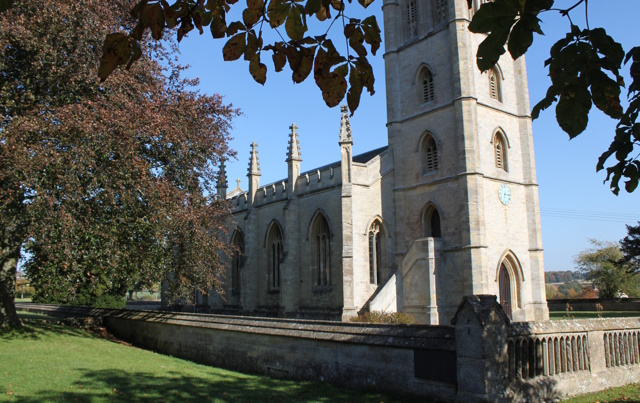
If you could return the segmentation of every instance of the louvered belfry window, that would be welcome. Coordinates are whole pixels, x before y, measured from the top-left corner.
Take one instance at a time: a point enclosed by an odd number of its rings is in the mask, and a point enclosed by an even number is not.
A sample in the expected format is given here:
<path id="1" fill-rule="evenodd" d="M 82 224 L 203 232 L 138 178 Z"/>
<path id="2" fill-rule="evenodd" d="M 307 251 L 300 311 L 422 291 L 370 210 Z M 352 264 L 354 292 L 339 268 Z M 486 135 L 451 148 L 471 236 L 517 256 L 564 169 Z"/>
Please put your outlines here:
<path id="1" fill-rule="evenodd" d="M 447 0 L 433 0 L 432 6 L 433 10 L 433 21 L 435 25 L 447 21 Z"/>
<path id="2" fill-rule="evenodd" d="M 495 134 L 494 140 L 495 162 L 496 168 L 501 169 L 507 171 L 506 153 L 505 144 L 504 138 L 500 132 Z"/>
<path id="3" fill-rule="evenodd" d="M 435 171 L 438 169 L 438 155 L 437 146 L 434 138 L 429 135 L 425 142 L 423 169 L 424 173 Z"/>
<path id="4" fill-rule="evenodd" d="M 409 0 L 406 6 L 406 20 L 409 31 L 409 37 L 413 37 L 417 35 L 417 15 L 416 4 L 415 0 Z"/>
<path id="5" fill-rule="evenodd" d="M 500 84 L 499 78 L 497 73 L 495 69 L 489 70 L 489 82 L 490 98 L 502 102 Z"/>
<path id="6" fill-rule="evenodd" d="M 429 69 L 425 69 L 423 81 L 423 102 L 428 102 L 433 101 L 435 97 L 434 88 L 434 84 L 433 75 Z"/>

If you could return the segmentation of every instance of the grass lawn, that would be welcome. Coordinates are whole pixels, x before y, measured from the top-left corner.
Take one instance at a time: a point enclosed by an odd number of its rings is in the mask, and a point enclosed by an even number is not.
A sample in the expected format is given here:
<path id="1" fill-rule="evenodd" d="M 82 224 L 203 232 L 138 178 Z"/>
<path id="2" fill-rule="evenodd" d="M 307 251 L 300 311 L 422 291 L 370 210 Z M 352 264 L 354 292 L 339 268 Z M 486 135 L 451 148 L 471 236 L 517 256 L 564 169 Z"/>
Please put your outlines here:
<path id="1" fill-rule="evenodd" d="M 366 402 L 407 402 L 417 400 L 409 397 L 336 387 L 323 383 L 297 382 L 243 374 L 206 366 L 109 341 L 83 330 L 62 326 L 46 321 L 32 320 L 36 316 L 20 314 L 28 320 L 22 330 L 0 330 L 0 401 L 18 402 L 67 401 L 92 402 L 178 401 L 183 402 L 278 402 L 282 401 L 329 402 L 341 401 Z"/>
<path id="2" fill-rule="evenodd" d="M 631 317 L 640 317 L 640 311 L 602 311 L 601 314 L 603 318 Z M 585 319 L 598 318 L 598 311 L 571 311 L 570 314 L 575 319 Z M 550 320 L 557 320 L 566 319 L 567 314 L 566 311 L 550 311 Z"/>
<path id="3" fill-rule="evenodd" d="M 623 387 L 608 389 L 604 391 L 575 397 L 567 400 L 563 400 L 562 403 L 594 403 L 601 402 L 599 403 L 616 402 L 640 402 L 640 384 L 633 384 Z"/>

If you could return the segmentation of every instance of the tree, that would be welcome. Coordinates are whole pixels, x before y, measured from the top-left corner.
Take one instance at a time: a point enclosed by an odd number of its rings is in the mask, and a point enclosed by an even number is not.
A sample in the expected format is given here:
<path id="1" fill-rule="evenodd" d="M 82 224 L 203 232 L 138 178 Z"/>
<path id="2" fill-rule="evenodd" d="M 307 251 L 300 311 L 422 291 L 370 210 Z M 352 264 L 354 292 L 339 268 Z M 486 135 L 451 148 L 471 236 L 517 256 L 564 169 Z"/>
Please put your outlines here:
<path id="1" fill-rule="evenodd" d="M 336 106 L 346 97 L 352 115 L 357 108 L 364 87 L 373 95 L 374 75 L 367 58 L 366 42 L 374 56 L 381 43 L 380 31 L 375 17 L 349 18 L 347 13 L 357 12 L 350 1 L 336 0 L 249 0 L 240 8 L 242 21 L 226 22 L 233 16 L 232 7 L 238 0 L 174 0 L 171 5 L 167 0 L 141 0 L 131 12 L 138 24 L 127 34 L 120 32 L 106 38 L 100 72 L 103 80 L 120 65 L 130 65 L 140 57 L 139 43 L 148 28 L 154 39 L 161 39 L 165 30 L 174 30 L 178 40 L 196 27 L 201 34 L 208 25 L 214 39 L 227 39 L 223 51 L 223 60 L 236 60 L 243 56 L 249 63 L 249 72 L 257 82 L 264 84 L 268 68 L 261 60 L 262 52 L 271 52 L 275 71 L 280 72 L 288 62 L 295 83 L 303 81 L 312 73 L 328 107 Z M 492 68 L 506 51 L 515 59 L 525 54 L 533 42 L 535 34 L 543 35 L 540 17 L 544 12 L 558 12 L 569 19 L 571 30 L 551 48 L 550 57 L 546 62 L 552 82 L 545 98 L 533 107 L 533 119 L 556 102 L 556 117 L 561 128 L 573 139 L 587 128 L 590 109 L 594 106 L 618 122 L 614 138 L 609 148 L 600 157 L 596 166 L 597 172 L 603 169 L 612 156 L 618 161 L 605 169 L 613 193 L 619 194 L 621 179 L 627 179 L 624 185 L 626 192 L 634 192 L 640 180 L 640 162 L 637 151 L 640 146 L 640 46 L 626 52 L 603 28 L 581 29 L 572 22 L 570 13 L 583 5 L 586 11 L 588 0 L 579 0 L 567 9 L 554 8 L 555 0 L 495 0 L 485 2 L 473 15 L 469 28 L 472 32 L 489 34 L 478 48 L 477 63 L 481 72 Z M 341 21 L 347 46 L 342 55 L 327 36 L 336 21 Z M 621 90 L 625 85 L 620 72 L 623 63 L 629 65 L 632 80 L 627 95 L 629 104 L 626 110 L 621 105 Z M 328 26 L 327 30 L 317 35 L 309 34 L 309 24 L 314 18 Z M 357 0 L 366 9 L 375 0 Z M 276 31 L 276 35 L 266 35 L 267 26 Z M 265 37 L 277 38 L 265 46 Z M 469 9 L 473 9 L 473 0 L 467 0 Z"/>
<path id="2" fill-rule="evenodd" d="M 575 262 L 579 270 L 586 274 L 586 278 L 593 283 L 594 286 L 598 288 L 601 299 L 611 299 L 617 297 L 619 292 L 623 292 L 630 296 L 635 296 L 639 295 L 639 278 L 637 274 L 629 273 L 622 263 L 623 255 L 619 244 L 610 242 L 602 242 L 594 240 L 589 240 L 593 247 L 590 249 L 582 252 L 575 258 Z"/>
<path id="3" fill-rule="evenodd" d="M 218 160 L 229 153 L 227 145 L 231 120 L 237 113 L 217 95 L 204 97 L 191 89 L 197 82 L 180 78 L 181 67 L 171 63 L 172 44 L 154 42 L 145 50 L 146 56 L 127 73 L 114 72 L 109 81 L 101 84 L 96 78 L 104 37 L 116 28 L 131 29 L 127 14 L 134 4 L 129 0 L 60 0 L 15 0 L 11 8 L 0 15 L 0 103 L 2 110 L 0 141 L 0 324 L 20 325 L 13 303 L 16 266 L 22 246 L 31 253 L 25 268 L 39 299 L 68 303 L 81 295 L 88 302 L 106 295 L 122 295 L 136 280 L 150 285 L 163 279 L 170 271 L 173 275 L 172 294 L 190 296 L 196 283 L 202 290 L 217 288 L 221 273 L 219 250 L 225 252 L 226 204 L 212 198 Z"/>
<path id="4" fill-rule="evenodd" d="M 628 233 L 627 236 L 620 241 L 621 249 L 624 256 L 624 262 L 628 265 L 628 269 L 636 273 L 640 273 L 640 222 L 635 226 L 626 225 Z"/>

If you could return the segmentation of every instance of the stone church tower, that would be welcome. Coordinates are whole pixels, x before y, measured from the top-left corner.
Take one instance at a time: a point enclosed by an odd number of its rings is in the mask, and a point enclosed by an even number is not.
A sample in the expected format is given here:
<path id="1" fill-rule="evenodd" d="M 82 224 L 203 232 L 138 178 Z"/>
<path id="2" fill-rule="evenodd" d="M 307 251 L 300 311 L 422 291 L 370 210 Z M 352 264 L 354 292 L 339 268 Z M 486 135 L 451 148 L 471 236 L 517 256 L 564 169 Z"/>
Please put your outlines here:
<path id="1" fill-rule="evenodd" d="M 525 61 L 523 57 L 514 61 L 506 54 L 492 70 L 482 73 L 477 69 L 475 57 L 478 45 L 486 36 L 473 34 L 467 29 L 473 10 L 468 9 L 467 0 L 384 0 L 385 66 L 389 146 L 394 156 L 394 234 L 396 257 L 402 271 L 404 294 L 401 310 L 429 318 L 427 322 L 446 323 L 453 315 L 463 295 L 478 294 L 495 294 L 513 320 L 548 319 L 545 291 L 540 219 Z M 413 273 L 412 266 L 428 261 L 429 273 Z M 426 295 L 415 292 L 419 282 L 430 291 Z"/>
<path id="2" fill-rule="evenodd" d="M 515 321 L 548 319 L 545 291 L 540 223 L 525 62 L 503 57 L 493 70 L 480 74 L 475 63 L 476 49 L 484 36 L 470 33 L 467 28 L 471 14 L 466 0 L 384 0 L 385 54 L 389 146 L 353 156 L 353 143 L 358 141 L 358 133 L 352 132 L 347 107 L 343 107 L 334 150 L 336 162 L 302 171 L 300 145 L 304 140 L 295 124 L 291 124 L 286 154 L 286 178 L 262 185 L 257 144 L 252 143 L 248 170 L 249 188 L 245 191 L 238 187 L 228 192 L 224 165 L 220 171 L 218 194 L 228 200 L 233 217 L 230 241 L 236 248 L 226 276 L 224 295 L 212 294 L 202 302 L 210 311 L 237 314 L 345 320 L 368 311 L 406 312 L 423 324 L 449 324 L 465 294 L 496 294 L 507 315 Z"/>

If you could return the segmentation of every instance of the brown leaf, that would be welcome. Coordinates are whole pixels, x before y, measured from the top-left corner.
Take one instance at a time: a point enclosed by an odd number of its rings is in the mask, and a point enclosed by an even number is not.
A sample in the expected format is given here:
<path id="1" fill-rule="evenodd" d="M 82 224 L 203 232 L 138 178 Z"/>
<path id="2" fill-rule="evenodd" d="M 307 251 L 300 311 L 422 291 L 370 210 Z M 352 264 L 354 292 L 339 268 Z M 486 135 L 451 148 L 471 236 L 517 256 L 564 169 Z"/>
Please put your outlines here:
<path id="1" fill-rule="evenodd" d="M 152 36 L 155 40 L 160 40 L 165 26 L 165 19 L 163 9 L 159 3 L 145 5 L 141 12 L 140 17 L 140 21 L 145 28 L 147 27 L 151 28 Z"/>
<path id="2" fill-rule="evenodd" d="M 178 28 L 177 39 L 179 43 L 185 35 L 189 32 L 194 29 L 194 26 L 189 16 L 188 16 L 183 19 L 179 29 Z"/>
<path id="3" fill-rule="evenodd" d="M 286 55 L 282 52 L 278 51 L 274 49 L 272 57 L 274 65 L 275 71 L 278 72 L 282 71 L 285 65 L 287 60 Z"/>
<path id="4" fill-rule="evenodd" d="M 130 60 L 132 53 L 132 46 L 129 37 L 123 33 L 114 33 L 112 34 L 108 34 L 103 45 L 103 54 L 101 58 L 98 73 L 99 78 L 103 81 L 113 72 L 118 65 L 122 65 L 126 63 Z"/>
<path id="5" fill-rule="evenodd" d="M 292 80 L 296 83 L 300 83 L 304 81 L 312 71 L 316 46 L 313 46 L 309 48 L 302 47 L 298 49 L 289 47 L 287 57 L 288 55 L 289 65 L 292 71 Z"/>
<path id="6" fill-rule="evenodd" d="M 263 14 L 263 10 L 261 9 L 249 8 L 245 8 L 242 13 L 243 21 L 246 27 L 251 27 L 259 21 Z"/>
<path id="7" fill-rule="evenodd" d="M 364 39 L 364 34 L 359 28 L 354 30 L 348 38 L 348 42 L 351 48 L 357 53 L 359 57 L 366 57 L 367 53 L 366 49 L 363 45 Z M 346 31 L 345 34 L 346 36 Z"/>
<path id="8" fill-rule="evenodd" d="M 362 22 L 362 28 L 364 32 L 364 38 L 365 42 L 371 46 L 371 51 L 374 56 L 380 47 L 381 41 L 381 32 L 376 19 L 374 15 L 366 18 Z"/>
<path id="9" fill-rule="evenodd" d="M 241 33 L 234 36 L 226 42 L 223 48 L 223 59 L 226 61 L 231 61 L 236 60 L 242 56 L 244 52 L 246 45 L 246 33 Z"/>
<path id="10" fill-rule="evenodd" d="M 267 68 L 264 64 L 260 62 L 260 53 L 254 55 L 250 62 L 249 67 L 250 74 L 251 74 L 255 81 L 262 85 L 264 85 L 266 81 Z"/>

